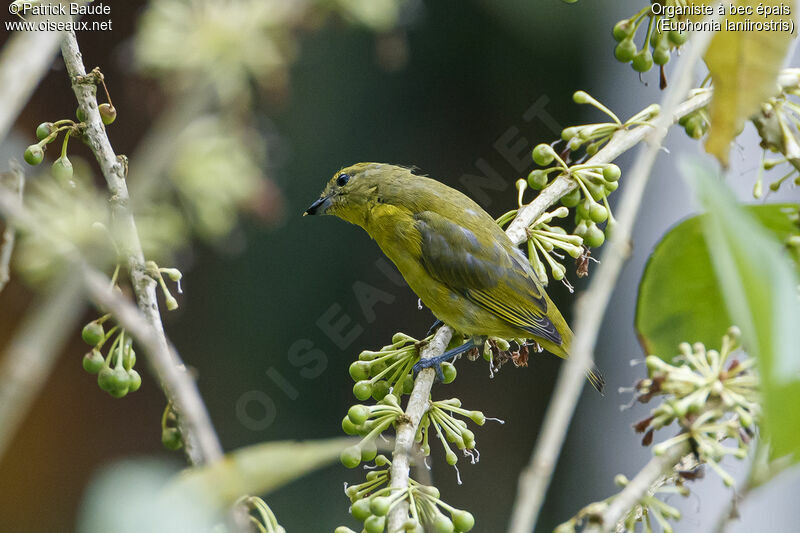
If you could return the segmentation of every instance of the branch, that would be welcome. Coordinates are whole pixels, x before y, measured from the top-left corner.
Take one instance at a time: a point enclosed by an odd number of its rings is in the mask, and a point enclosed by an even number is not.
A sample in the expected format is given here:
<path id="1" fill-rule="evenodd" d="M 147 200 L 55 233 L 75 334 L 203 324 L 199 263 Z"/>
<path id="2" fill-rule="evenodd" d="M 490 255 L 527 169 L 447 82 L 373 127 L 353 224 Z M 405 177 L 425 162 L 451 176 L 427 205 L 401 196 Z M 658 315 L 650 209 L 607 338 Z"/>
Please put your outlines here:
<path id="1" fill-rule="evenodd" d="M 1 293 L 10 278 L 10 263 L 15 243 L 16 230 L 13 224 L 8 220 L 3 235 L 2 245 L 0 245 L 0 291 Z M 2 176 L 3 181 L 0 186 L 6 188 L 12 193 L 18 196 L 18 202 L 21 206 L 25 181 L 25 177 L 22 169 L 18 162 L 11 160 L 11 171 Z"/>
<path id="2" fill-rule="evenodd" d="M 673 122 L 682 100 L 691 87 L 694 69 L 711 40 L 714 32 L 694 32 L 690 49 L 677 67 L 673 84 L 664 97 L 660 115 L 655 118 L 646 133 L 648 144 L 639 154 L 623 190 L 618 209 L 618 225 L 608 242 L 607 249 L 587 291 L 577 302 L 575 335 L 570 356 L 559 375 L 552 401 L 546 414 L 542 431 L 528 465 L 520 475 L 518 492 L 508 532 L 513 533 L 528 533 L 533 531 L 548 488 L 573 414 L 584 383 L 584 369 L 592 367 L 593 351 L 606 309 L 622 268 L 630 253 L 630 240 L 635 219 L 653 166 L 669 127 Z"/>
<path id="3" fill-rule="evenodd" d="M 409 474 L 411 458 L 413 454 L 414 439 L 422 417 L 428 409 L 430 393 L 435 377 L 435 371 L 432 367 L 421 370 L 417 377 L 406 408 L 404 420 L 398 424 L 396 431 L 395 447 L 393 452 L 390 476 L 392 490 L 402 491 L 407 490 L 409 483 Z M 444 352 L 453 334 L 453 330 L 446 326 L 442 326 L 421 353 L 420 360 L 434 357 Z M 404 500 L 392 508 L 388 518 L 388 531 L 399 531 L 409 515 L 408 501 Z"/>
<path id="4" fill-rule="evenodd" d="M 163 329 L 156 293 L 156 281 L 147 275 L 143 253 L 131 207 L 125 177 L 125 167 L 115 154 L 106 134 L 98 109 L 95 83 L 87 77 L 74 32 L 67 32 L 62 45 L 62 53 L 78 103 L 87 115 L 85 140 L 95 155 L 111 194 L 110 199 L 112 214 L 121 235 L 120 252 L 127 262 L 139 308 L 153 331 L 143 337 L 150 345 L 149 354 L 167 396 L 173 403 L 178 413 L 189 459 L 195 465 L 218 460 L 222 457 L 222 449 L 195 385 L 176 353 L 171 351 Z M 87 286 L 92 287 L 93 280 L 87 279 Z M 126 310 L 126 318 L 131 321 L 130 314 Z M 139 328 L 141 334 L 145 333 L 143 329 Z"/>
<path id="5" fill-rule="evenodd" d="M 6 450 L 20 423 L 31 406 L 38 393 L 44 386 L 60 350 L 82 315 L 84 306 L 79 285 L 74 272 L 54 282 L 52 289 L 40 297 L 26 317 L 10 342 L 0 363 L 0 459 Z"/>

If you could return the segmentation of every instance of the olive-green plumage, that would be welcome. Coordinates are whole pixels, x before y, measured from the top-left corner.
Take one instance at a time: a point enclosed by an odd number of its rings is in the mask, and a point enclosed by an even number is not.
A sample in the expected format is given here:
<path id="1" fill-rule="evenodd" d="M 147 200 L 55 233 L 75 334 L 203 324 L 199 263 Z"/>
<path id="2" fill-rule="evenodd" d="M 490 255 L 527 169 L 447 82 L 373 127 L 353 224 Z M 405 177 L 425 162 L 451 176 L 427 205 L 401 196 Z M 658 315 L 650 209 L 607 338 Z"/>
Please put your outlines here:
<path id="1" fill-rule="evenodd" d="M 564 318 L 542 288 L 527 260 L 490 215 L 464 194 L 433 179 L 416 175 L 406 168 L 381 163 L 359 163 L 336 172 L 319 198 L 305 214 L 330 214 L 362 227 L 370 235 L 399 270 L 411 288 L 436 317 L 456 330 L 467 335 L 535 339 L 542 347 L 561 357 L 567 357 L 572 333 Z"/>

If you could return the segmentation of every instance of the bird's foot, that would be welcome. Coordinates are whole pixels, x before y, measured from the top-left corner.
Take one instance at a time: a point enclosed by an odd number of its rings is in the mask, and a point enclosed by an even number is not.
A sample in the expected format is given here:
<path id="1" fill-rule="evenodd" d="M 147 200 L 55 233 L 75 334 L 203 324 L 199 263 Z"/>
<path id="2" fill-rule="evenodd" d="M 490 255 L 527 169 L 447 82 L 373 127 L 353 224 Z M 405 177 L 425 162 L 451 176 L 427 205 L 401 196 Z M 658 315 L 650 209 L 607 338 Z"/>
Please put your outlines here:
<path id="1" fill-rule="evenodd" d="M 434 368 L 437 380 L 441 382 L 444 381 L 444 376 L 441 368 L 441 364 L 475 347 L 474 339 L 470 339 L 463 344 L 436 357 L 422 359 L 412 367 L 413 375 L 415 379 L 420 371 L 426 368 Z"/>

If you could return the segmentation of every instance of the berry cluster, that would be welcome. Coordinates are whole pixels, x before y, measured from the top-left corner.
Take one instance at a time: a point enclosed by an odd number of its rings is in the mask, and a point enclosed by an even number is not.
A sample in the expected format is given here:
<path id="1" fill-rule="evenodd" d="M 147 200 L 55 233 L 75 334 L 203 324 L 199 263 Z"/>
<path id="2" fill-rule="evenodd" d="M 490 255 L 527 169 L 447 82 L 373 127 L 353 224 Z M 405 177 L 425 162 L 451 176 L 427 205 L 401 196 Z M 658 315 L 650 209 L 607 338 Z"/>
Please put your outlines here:
<path id="1" fill-rule="evenodd" d="M 133 368 L 136 362 L 136 356 L 131 337 L 127 335 L 125 330 L 116 325 L 106 332 L 103 325 L 111 318 L 111 314 L 107 314 L 85 325 L 82 331 L 82 339 L 93 348 L 83 356 L 83 369 L 92 374 L 97 374 L 97 382 L 100 389 L 108 393 L 113 397 L 120 398 L 138 390 L 142 383 L 140 375 Z M 103 346 L 114 336 L 105 358 L 102 353 Z"/>
<path id="2" fill-rule="evenodd" d="M 410 393 L 413 387 L 412 367 L 419 359 L 419 346 L 431 338 L 419 341 L 403 333 L 396 333 L 392 339 L 392 344 L 383 347 L 378 351 L 365 350 L 359 354 L 359 359 L 350 365 L 349 370 L 351 376 L 356 382 L 353 388 L 354 395 L 358 400 L 363 401 L 371 397 L 376 400 L 381 400 L 391 392 L 398 396 Z M 455 367 L 446 362 L 442 367 L 446 384 L 454 380 L 456 374 Z"/>
<path id="3" fill-rule="evenodd" d="M 469 531 L 475 522 L 470 514 L 453 508 L 438 499 L 438 491 L 433 487 L 425 487 L 412 480 L 407 490 L 392 491 L 387 484 L 390 473 L 388 458 L 378 454 L 377 440 L 386 431 L 400 423 L 408 421 L 400 402 L 404 394 L 410 394 L 414 385 L 413 366 L 419 359 L 420 349 L 430 338 L 419 341 L 403 333 L 396 333 L 391 343 L 377 351 L 364 351 L 350 367 L 350 374 L 356 382 L 353 391 L 357 399 L 364 401 L 371 397 L 378 402 L 372 405 L 357 404 L 352 406 L 342 421 L 342 428 L 345 434 L 362 437 L 358 443 L 343 450 L 339 457 L 344 466 L 351 468 L 375 460 L 374 466 L 363 466 L 370 470 L 365 483 L 347 488 L 346 492 L 353 503 L 351 515 L 364 523 L 364 532 L 383 532 L 386 526 L 386 517 L 392 507 L 403 500 L 409 502 L 411 517 L 404 531 Z M 444 449 L 446 462 L 455 468 L 458 458 L 454 448 L 460 450 L 475 463 L 479 457 L 475 444 L 475 435 L 459 417 L 467 418 L 482 426 L 488 418 L 483 413 L 462 408 L 460 400 L 453 398 L 440 401 L 429 401 L 420 421 L 415 438 L 420 457 L 428 457 L 431 451 L 430 442 L 432 436 L 440 441 Z M 508 350 L 510 343 L 498 339 L 487 344 L 485 357 L 490 361 L 498 346 Z M 446 361 L 442 366 L 445 384 L 452 382 L 456 376 L 456 368 Z M 351 531 L 343 526 L 336 531 Z M 457 336 L 453 343 L 464 340 Z M 473 349 L 475 358 L 479 350 Z M 449 518 L 441 509 L 450 513 Z M 459 484 L 460 475 L 456 467 Z"/>
<path id="4" fill-rule="evenodd" d="M 36 129 L 36 136 L 39 142 L 28 146 L 24 153 L 24 158 L 27 163 L 33 166 L 40 164 L 44 159 L 44 153 L 48 145 L 56 140 L 60 133 L 64 133 L 60 156 L 52 163 L 51 171 L 54 177 L 63 185 L 72 188 L 76 187 L 73 177 L 73 166 L 67 155 L 68 142 L 71 136 L 82 137 L 85 129 L 85 124 L 87 117 L 84 109 L 79 106 L 76 110 L 77 123 L 69 119 L 64 119 L 53 122 L 43 122 Z M 112 104 L 110 96 L 99 68 L 95 68 L 92 72 L 83 78 L 88 83 L 98 83 L 103 86 L 108 102 L 100 104 L 98 108 L 103 124 L 108 125 L 115 121 L 117 114 L 116 110 Z"/>
<path id="5" fill-rule="evenodd" d="M 662 69 L 663 76 L 663 66 L 667 64 L 673 51 L 685 43 L 688 37 L 686 33 L 675 31 L 660 31 L 660 23 L 665 16 L 653 14 L 649 5 L 629 18 L 619 21 L 613 28 L 612 34 L 617 43 L 614 53 L 617 60 L 623 63 L 630 63 L 634 70 L 641 73 L 649 71 L 655 63 Z M 633 41 L 645 18 L 648 20 L 647 28 L 641 48 Z M 662 89 L 666 83 L 662 81 Z"/>
<path id="6" fill-rule="evenodd" d="M 375 460 L 375 467 L 367 473 L 365 482 L 352 486 L 346 486 L 345 491 L 351 502 L 350 512 L 353 517 L 364 524 L 363 533 L 382 533 L 386 529 L 387 516 L 393 507 L 404 501 L 409 503 L 410 518 L 403 524 L 402 531 L 418 533 L 430 532 L 441 533 L 451 533 L 468 532 L 474 527 L 475 521 L 471 513 L 454 508 L 440 499 L 440 493 L 436 487 L 421 484 L 414 479 L 410 479 L 408 488 L 401 491 L 393 491 L 389 485 L 391 461 L 383 455 L 376 455 Z M 355 533 L 349 528 L 340 525 L 334 533 Z"/>
<path id="7" fill-rule="evenodd" d="M 755 198 L 760 198 L 764 195 L 763 180 L 763 171 L 768 171 L 780 166 L 786 169 L 783 165 L 788 165 L 788 169 L 781 176 L 770 183 L 768 187 L 770 192 L 778 191 L 783 183 L 789 182 L 800 186 L 800 104 L 797 100 L 800 96 L 800 83 L 783 88 L 781 93 L 762 104 L 760 112 L 752 119 L 762 140 L 761 145 L 764 149 L 772 153 L 779 154 L 779 157 L 772 159 L 763 158 L 753 193 Z"/>

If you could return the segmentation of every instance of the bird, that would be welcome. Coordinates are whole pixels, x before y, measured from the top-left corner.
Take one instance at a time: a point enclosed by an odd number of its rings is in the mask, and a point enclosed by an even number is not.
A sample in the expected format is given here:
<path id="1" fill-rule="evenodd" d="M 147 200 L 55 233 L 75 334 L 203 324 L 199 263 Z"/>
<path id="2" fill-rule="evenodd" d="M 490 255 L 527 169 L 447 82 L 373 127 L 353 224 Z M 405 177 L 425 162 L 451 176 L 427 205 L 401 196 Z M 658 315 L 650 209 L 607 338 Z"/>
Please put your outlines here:
<path id="1" fill-rule="evenodd" d="M 363 228 L 395 265 L 410 287 L 440 322 L 469 338 L 467 342 L 436 357 L 419 361 L 413 371 L 434 367 L 439 375 L 441 363 L 478 346 L 488 337 L 511 339 L 532 339 L 549 352 L 561 358 L 567 358 L 573 334 L 565 319 L 545 291 L 525 256 L 487 212 L 465 194 L 429 177 L 416 174 L 411 168 L 383 163 L 361 162 L 341 169 L 330 179 L 318 199 L 311 204 L 303 215 L 332 215 Z M 605 380 L 596 368 L 586 369 L 587 379 L 601 393 Z"/>

